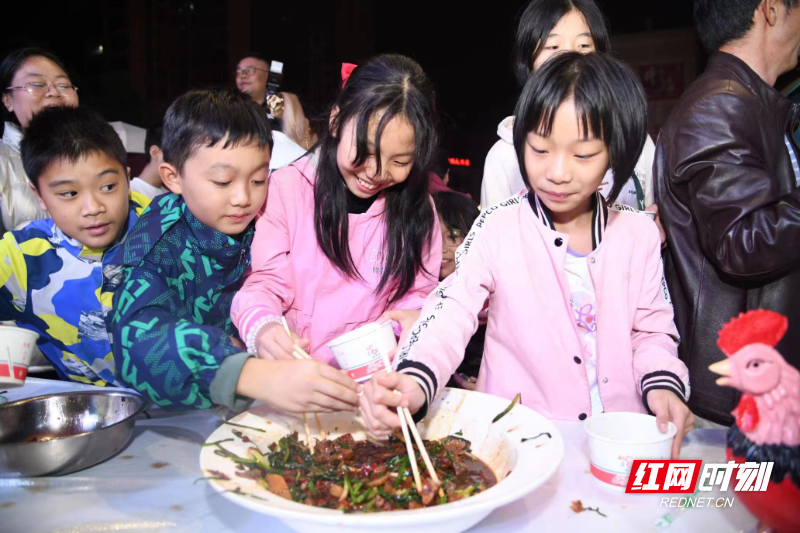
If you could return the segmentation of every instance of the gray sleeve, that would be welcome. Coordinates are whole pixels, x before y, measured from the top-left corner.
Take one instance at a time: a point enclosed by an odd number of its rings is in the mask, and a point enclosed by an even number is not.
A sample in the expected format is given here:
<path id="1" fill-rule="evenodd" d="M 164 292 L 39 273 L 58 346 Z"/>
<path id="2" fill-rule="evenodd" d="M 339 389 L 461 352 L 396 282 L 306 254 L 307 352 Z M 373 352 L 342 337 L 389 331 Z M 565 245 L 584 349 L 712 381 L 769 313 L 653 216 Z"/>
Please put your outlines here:
<path id="1" fill-rule="evenodd" d="M 252 403 L 252 399 L 242 396 L 236 395 L 236 388 L 245 362 L 251 357 L 255 357 L 254 355 L 246 352 L 242 352 L 226 357 L 223 361 L 214 378 L 210 385 L 210 394 L 211 400 L 214 404 L 224 406 L 239 411 L 246 409 Z"/>

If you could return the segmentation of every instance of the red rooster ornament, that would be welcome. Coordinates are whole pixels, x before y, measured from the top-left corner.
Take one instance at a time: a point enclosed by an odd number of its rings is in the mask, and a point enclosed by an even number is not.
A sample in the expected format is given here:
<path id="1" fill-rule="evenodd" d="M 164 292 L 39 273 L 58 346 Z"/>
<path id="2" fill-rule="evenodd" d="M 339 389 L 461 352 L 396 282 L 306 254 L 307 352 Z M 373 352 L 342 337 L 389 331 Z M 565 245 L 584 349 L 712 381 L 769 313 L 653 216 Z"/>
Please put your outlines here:
<path id="1" fill-rule="evenodd" d="M 784 316 L 767 310 L 755 310 L 741 314 L 723 326 L 718 335 L 718 345 L 728 358 L 709 366 L 710 371 L 723 376 L 717 380 L 717 385 L 733 387 L 742 392 L 741 400 L 732 413 L 735 417 L 735 423 L 728 432 L 727 458 L 738 463 L 751 462 L 774 462 L 768 489 L 764 492 L 736 492 L 738 496 L 753 515 L 769 528 L 779 533 L 800 532 L 800 371 L 788 364 L 775 348 L 787 330 L 789 320 Z"/>

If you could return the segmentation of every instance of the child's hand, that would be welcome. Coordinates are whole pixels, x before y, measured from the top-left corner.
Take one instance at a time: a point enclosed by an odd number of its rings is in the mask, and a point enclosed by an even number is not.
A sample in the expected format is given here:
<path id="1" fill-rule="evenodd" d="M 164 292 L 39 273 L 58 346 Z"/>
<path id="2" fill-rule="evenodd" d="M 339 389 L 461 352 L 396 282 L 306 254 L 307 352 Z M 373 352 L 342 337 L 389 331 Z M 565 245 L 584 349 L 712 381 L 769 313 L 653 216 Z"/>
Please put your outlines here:
<path id="1" fill-rule="evenodd" d="M 245 364 L 240 375 L 236 390 L 237 394 L 263 401 L 280 410 L 294 413 L 313 412 L 358 411 L 360 386 L 341 371 L 315 360 L 264 360 L 250 357 Z"/>
<path id="2" fill-rule="evenodd" d="M 379 322 L 384 322 L 388 320 L 392 320 L 398 322 L 401 328 L 401 335 L 398 344 L 398 348 L 403 346 L 409 335 L 412 327 L 419 317 L 421 313 L 421 310 L 390 310 L 383 313 L 379 319 Z M 392 361 L 398 349 L 393 349 L 388 355 Z"/>
<path id="3" fill-rule="evenodd" d="M 360 407 L 365 422 L 371 433 L 378 437 L 385 437 L 391 434 L 392 430 L 400 427 L 400 420 L 396 411 L 396 407 L 407 407 L 412 414 L 417 412 L 425 402 L 424 392 L 416 380 L 404 374 L 396 372 L 390 373 L 380 372 L 367 382 L 360 399 Z M 394 394 L 395 390 L 402 394 Z"/>
<path id="4" fill-rule="evenodd" d="M 679 456 L 682 439 L 693 429 L 694 421 L 694 416 L 691 412 L 686 404 L 680 400 L 676 394 L 670 391 L 661 389 L 657 389 L 648 391 L 646 399 L 647 404 L 652 412 L 656 415 L 658 428 L 662 433 L 666 433 L 668 429 L 668 422 L 671 421 L 677 426 L 677 432 L 673 440 L 672 453 L 672 459 L 677 460 Z"/>
<path id="5" fill-rule="evenodd" d="M 286 332 L 281 324 L 275 323 L 271 323 L 262 328 L 258 335 L 256 343 L 257 353 L 258 357 L 265 359 L 285 360 L 296 359 L 293 353 L 295 344 L 302 349 L 307 351 L 311 344 L 309 339 L 300 338 L 297 334 L 293 332 L 291 338 Z"/>

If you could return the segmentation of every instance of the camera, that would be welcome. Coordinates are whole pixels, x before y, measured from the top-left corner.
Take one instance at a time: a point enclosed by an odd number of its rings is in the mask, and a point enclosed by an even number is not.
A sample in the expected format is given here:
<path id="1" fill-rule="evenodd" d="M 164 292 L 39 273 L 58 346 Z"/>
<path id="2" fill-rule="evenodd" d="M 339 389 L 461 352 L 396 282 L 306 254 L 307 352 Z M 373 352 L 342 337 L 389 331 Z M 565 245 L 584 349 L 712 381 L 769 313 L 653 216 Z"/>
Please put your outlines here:
<path id="1" fill-rule="evenodd" d="M 273 95 L 278 93 L 282 77 L 283 66 L 282 62 L 273 60 L 270 64 L 270 68 L 267 80 L 267 95 Z"/>

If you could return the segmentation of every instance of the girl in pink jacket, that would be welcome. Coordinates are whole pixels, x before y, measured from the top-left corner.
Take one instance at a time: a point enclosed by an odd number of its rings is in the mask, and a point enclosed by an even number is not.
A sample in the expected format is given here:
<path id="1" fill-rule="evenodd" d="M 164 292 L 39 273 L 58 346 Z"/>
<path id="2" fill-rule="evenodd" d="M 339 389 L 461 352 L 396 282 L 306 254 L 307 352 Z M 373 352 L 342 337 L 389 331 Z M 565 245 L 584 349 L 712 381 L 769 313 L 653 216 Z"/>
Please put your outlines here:
<path id="1" fill-rule="evenodd" d="M 609 165 L 616 176 L 630 176 L 646 139 L 647 109 L 643 91 L 633 72 L 622 63 L 602 53 L 583 55 L 572 52 L 552 58 L 527 84 L 517 105 L 514 141 L 522 175 L 527 177 L 529 191 L 484 209 L 456 254 L 456 269 L 426 301 L 420 317 L 396 359 L 398 373 L 380 374 L 366 385 L 360 407 L 371 430 L 379 435 L 399 426 L 399 418 L 388 407 L 407 406 L 420 417 L 460 362 L 468 341 L 478 326 L 477 316 L 486 298 L 490 297 L 484 356 L 476 390 L 512 399 L 519 392 L 525 405 L 550 418 L 579 421 L 600 412 L 623 411 L 654 413 L 663 432 L 671 419 L 679 429 L 672 448 L 676 458 L 681 440 L 694 421 L 685 403 L 690 392 L 687 368 L 677 357 L 678 334 L 673 322 L 673 312 L 661 289 L 660 237 L 654 222 L 642 214 L 611 211 L 597 190 Z M 625 182 L 616 181 L 609 196 L 613 202 Z"/>
<path id="2" fill-rule="evenodd" d="M 335 365 L 333 355 L 326 343 L 349 331 L 382 318 L 413 324 L 426 297 L 436 286 L 442 254 L 441 234 L 428 187 L 428 172 L 438 140 L 433 86 L 417 63 L 400 55 L 385 55 L 374 58 L 353 70 L 334 106 L 329 129 L 316 152 L 271 175 L 267 203 L 257 221 L 252 250 L 252 270 L 233 302 L 231 316 L 250 352 L 264 358 L 291 359 L 295 342 L 319 361 Z M 336 388 L 308 392 L 318 410 L 348 408 L 337 399 Z M 294 335 L 290 339 L 279 322 L 284 315 Z"/>

